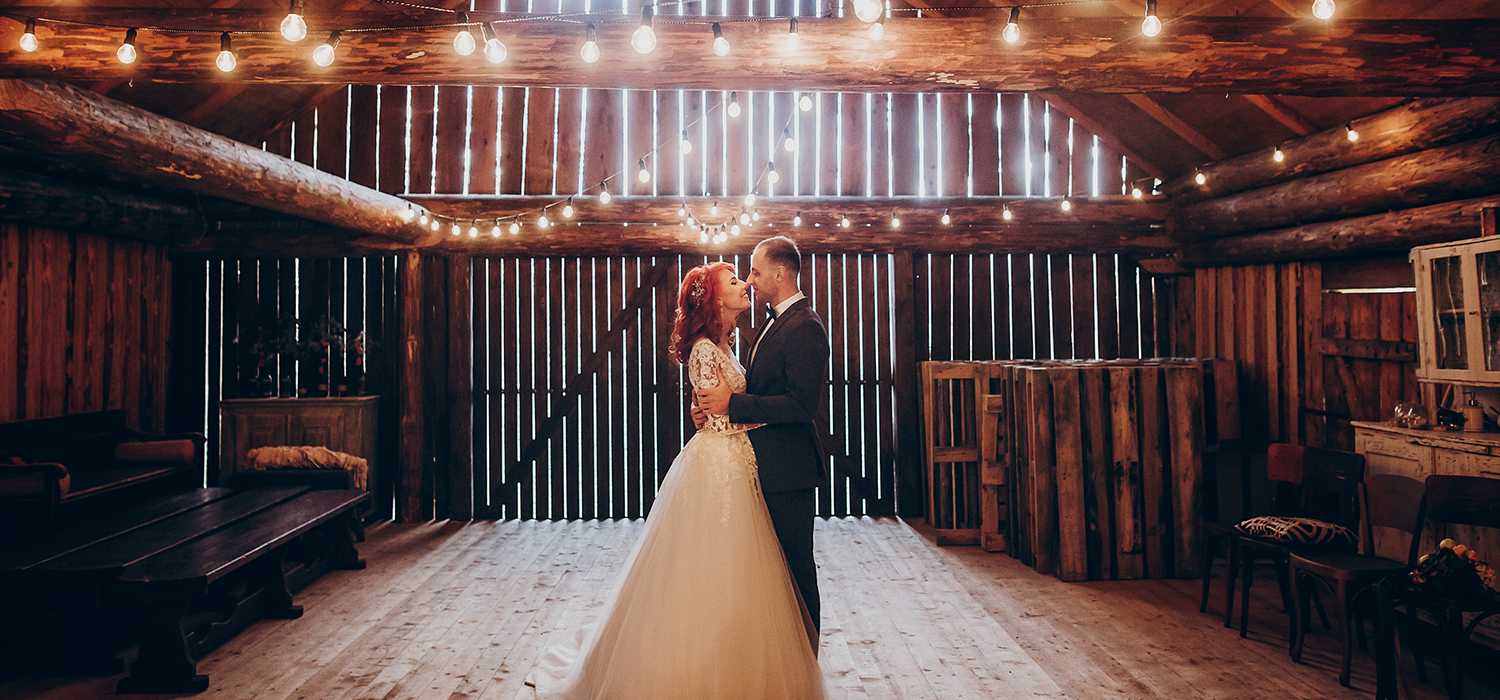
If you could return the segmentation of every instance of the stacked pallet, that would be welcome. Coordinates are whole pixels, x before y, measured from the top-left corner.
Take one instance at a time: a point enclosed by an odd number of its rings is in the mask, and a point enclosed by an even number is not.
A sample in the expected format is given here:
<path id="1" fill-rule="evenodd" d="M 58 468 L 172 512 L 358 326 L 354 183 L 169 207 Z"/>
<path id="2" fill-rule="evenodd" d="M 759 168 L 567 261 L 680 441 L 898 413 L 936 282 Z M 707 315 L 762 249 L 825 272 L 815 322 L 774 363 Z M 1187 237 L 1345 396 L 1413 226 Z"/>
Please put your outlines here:
<path id="1" fill-rule="evenodd" d="M 1038 570 L 1068 581 L 1198 576 L 1199 522 L 1204 494 L 1203 447 L 1222 437 L 1238 437 L 1238 366 L 1231 360 L 1168 359 L 1149 360 L 1069 361 L 926 362 L 922 367 L 928 522 L 937 530 L 940 544 L 981 544 L 989 551 L 1005 550 Z"/>

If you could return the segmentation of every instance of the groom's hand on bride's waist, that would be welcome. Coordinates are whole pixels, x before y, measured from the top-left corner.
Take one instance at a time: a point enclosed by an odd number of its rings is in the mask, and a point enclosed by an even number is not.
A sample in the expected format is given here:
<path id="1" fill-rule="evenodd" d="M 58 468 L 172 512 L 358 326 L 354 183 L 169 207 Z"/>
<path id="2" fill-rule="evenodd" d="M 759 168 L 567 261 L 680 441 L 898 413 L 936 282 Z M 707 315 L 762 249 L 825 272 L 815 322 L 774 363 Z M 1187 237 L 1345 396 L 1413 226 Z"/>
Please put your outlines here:
<path id="1" fill-rule="evenodd" d="M 716 387 L 708 387 L 697 389 L 695 393 L 696 402 L 703 412 L 709 415 L 727 415 L 729 400 L 732 392 L 726 382 Z"/>
<path id="2" fill-rule="evenodd" d="M 708 416 L 697 403 L 692 391 L 688 392 L 691 404 L 690 409 L 690 414 L 696 430 L 702 430 L 708 420 Z"/>

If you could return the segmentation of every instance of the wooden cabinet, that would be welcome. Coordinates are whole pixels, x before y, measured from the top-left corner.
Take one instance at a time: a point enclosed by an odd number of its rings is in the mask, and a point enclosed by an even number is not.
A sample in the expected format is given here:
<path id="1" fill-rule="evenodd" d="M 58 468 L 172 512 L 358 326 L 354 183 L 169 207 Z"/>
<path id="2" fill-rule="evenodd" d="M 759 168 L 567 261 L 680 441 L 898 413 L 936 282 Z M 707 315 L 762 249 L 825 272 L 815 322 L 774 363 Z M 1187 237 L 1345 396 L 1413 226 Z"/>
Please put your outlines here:
<path id="1" fill-rule="evenodd" d="M 1417 375 L 1420 380 L 1500 386 L 1500 237 L 1491 237 L 1413 248 L 1410 257 L 1414 267 L 1420 351 Z"/>
<path id="2" fill-rule="evenodd" d="M 1432 474 L 1466 475 L 1500 479 L 1500 433 L 1443 432 L 1405 429 L 1377 423 L 1354 422 L 1356 451 L 1366 456 L 1366 474 L 1394 474 L 1421 480 Z M 1470 546 L 1492 564 L 1500 564 L 1500 530 L 1457 526 L 1449 529 L 1449 536 Z M 1407 540 L 1376 531 L 1374 540 L 1378 554 L 1401 561 L 1406 557 Z M 1477 629 L 1476 637 L 1489 646 L 1500 648 L 1500 618 L 1490 618 Z M 1436 539 L 1429 534 L 1424 540 L 1422 551 L 1429 552 L 1436 548 Z"/>
<path id="3" fill-rule="evenodd" d="M 366 459 L 369 464 L 367 491 L 376 492 L 376 422 L 379 396 L 361 396 L 356 397 L 280 399 L 235 399 L 220 401 L 221 419 L 219 477 L 218 483 L 225 484 L 240 469 L 250 449 L 269 446 L 320 446 Z"/>

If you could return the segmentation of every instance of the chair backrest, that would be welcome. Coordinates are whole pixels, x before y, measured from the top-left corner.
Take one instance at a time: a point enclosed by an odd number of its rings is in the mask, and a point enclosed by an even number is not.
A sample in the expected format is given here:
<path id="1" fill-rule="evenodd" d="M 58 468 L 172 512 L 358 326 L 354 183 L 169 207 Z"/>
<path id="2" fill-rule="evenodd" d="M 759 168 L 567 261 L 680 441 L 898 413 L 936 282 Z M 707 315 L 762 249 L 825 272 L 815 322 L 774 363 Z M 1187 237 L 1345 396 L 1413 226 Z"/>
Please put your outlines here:
<path id="1" fill-rule="evenodd" d="M 1439 525 L 1439 533 L 1445 530 L 1442 526 L 1451 524 L 1493 528 L 1500 528 L 1500 479 L 1470 476 L 1450 475 L 1433 475 L 1426 478 L 1426 521 Z"/>
<path id="2" fill-rule="evenodd" d="M 1297 516 L 1314 518 L 1355 528 L 1359 525 L 1358 491 L 1364 477 L 1365 463 L 1364 456 L 1360 454 L 1320 448 L 1307 447 L 1303 449 L 1302 473 Z"/>
<path id="3" fill-rule="evenodd" d="M 1419 535 L 1423 519 L 1424 483 L 1401 475 L 1367 475 L 1359 487 L 1361 502 L 1361 523 L 1360 550 L 1362 554 L 1375 555 L 1374 528 L 1389 528 L 1405 533 L 1409 538 L 1407 564 L 1414 566 L 1420 543 Z"/>

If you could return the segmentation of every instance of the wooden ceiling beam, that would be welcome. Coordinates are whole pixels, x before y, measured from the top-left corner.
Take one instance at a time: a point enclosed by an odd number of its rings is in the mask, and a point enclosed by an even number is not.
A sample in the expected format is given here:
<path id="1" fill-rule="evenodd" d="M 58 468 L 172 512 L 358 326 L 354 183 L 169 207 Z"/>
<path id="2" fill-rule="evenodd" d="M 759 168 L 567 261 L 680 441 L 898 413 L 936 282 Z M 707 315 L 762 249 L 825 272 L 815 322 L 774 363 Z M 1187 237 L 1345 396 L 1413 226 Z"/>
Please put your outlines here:
<path id="1" fill-rule="evenodd" d="M 1221 160 L 1229 156 L 1226 152 L 1197 130 L 1151 97 L 1141 94 L 1125 94 L 1125 99 L 1184 140 L 1190 145 L 1214 160 Z"/>
<path id="2" fill-rule="evenodd" d="M 174 245 L 191 244 L 205 233 L 205 219 L 199 212 L 177 203 L 36 173 L 0 168 L 0 218 L 55 229 Z"/>
<path id="3" fill-rule="evenodd" d="M 886 39 L 876 45 L 862 38 L 863 24 L 852 18 L 803 18 L 798 48 L 787 48 L 784 22 L 737 23 L 728 30 L 735 53 L 719 58 L 708 47 L 712 36 L 694 19 L 657 17 L 658 50 L 643 57 L 627 48 L 636 20 L 613 13 L 593 16 L 607 60 L 590 65 L 577 56 L 582 31 L 573 23 L 538 21 L 502 24 L 510 58 L 496 67 L 477 55 L 458 57 L 451 47 L 452 29 L 434 27 L 345 34 L 334 65 L 321 69 L 309 61 L 312 41 L 294 45 L 267 31 L 279 18 L 259 10 L 94 10 L 56 7 L 3 10 L 11 20 L 0 20 L 0 76 L 71 80 L 150 79 L 159 81 L 425 85 L 444 84 L 659 89 L 723 89 L 926 92 L 943 91 L 1176 92 L 1306 95 L 1500 95 L 1500 20 L 1343 20 L 1331 22 L 1276 18 L 1176 17 L 1159 38 L 1143 38 L 1136 18 L 1067 18 L 1030 20 L 1015 46 L 996 39 L 995 17 L 927 18 L 895 17 L 888 20 Z M 118 29 L 39 22 L 40 50 L 28 54 L 16 46 L 22 18 L 32 16 L 132 26 L 185 26 L 261 32 L 234 36 L 240 66 L 230 74 L 219 73 L 211 63 L 218 44 L 211 35 L 141 30 L 142 59 L 132 66 L 121 66 L 110 49 L 119 42 Z M 431 16 L 385 11 L 308 17 L 315 36 L 332 28 L 432 24 Z M 474 22 L 515 16 L 470 12 Z"/>
<path id="4" fill-rule="evenodd" d="M 408 202 L 285 158 L 65 84 L 26 80 L 0 80 L 0 130 L 9 146 L 61 156 L 78 165 L 134 175 L 145 181 L 223 198 L 408 244 L 418 244 L 431 234 L 403 218 Z"/>
<path id="5" fill-rule="evenodd" d="M 1131 162 L 1148 174 L 1158 178 L 1166 178 L 1166 170 L 1153 160 L 1145 158 L 1136 150 L 1126 146 L 1124 141 L 1115 135 L 1112 130 L 1082 110 L 1073 105 L 1066 97 L 1053 93 L 1045 93 L 1038 95 L 1049 103 L 1057 107 L 1068 116 L 1082 125 L 1092 133 L 1098 135 L 1129 158 Z"/>
<path id="6" fill-rule="evenodd" d="M 1245 99 L 1255 106 L 1299 136 L 1307 136 L 1318 130 L 1317 125 L 1309 121 L 1286 104 L 1272 96 L 1264 95 L 1243 95 Z"/>
<path id="7" fill-rule="evenodd" d="M 185 112 L 174 116 L 176 120 L 187 124 L 194 125 L 245 91 L 250 86 L 246 84 L 230 84 L 221 86 L 210 95 L 193 106 Z"/>

